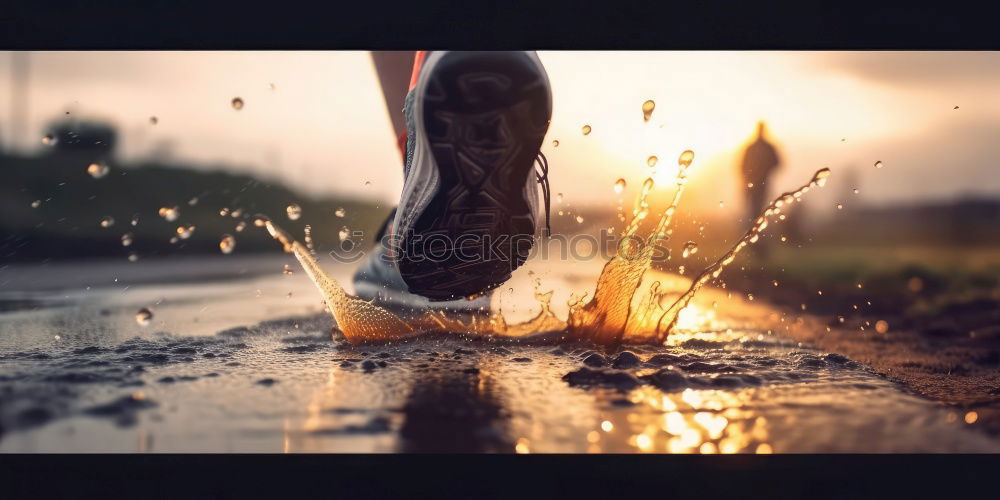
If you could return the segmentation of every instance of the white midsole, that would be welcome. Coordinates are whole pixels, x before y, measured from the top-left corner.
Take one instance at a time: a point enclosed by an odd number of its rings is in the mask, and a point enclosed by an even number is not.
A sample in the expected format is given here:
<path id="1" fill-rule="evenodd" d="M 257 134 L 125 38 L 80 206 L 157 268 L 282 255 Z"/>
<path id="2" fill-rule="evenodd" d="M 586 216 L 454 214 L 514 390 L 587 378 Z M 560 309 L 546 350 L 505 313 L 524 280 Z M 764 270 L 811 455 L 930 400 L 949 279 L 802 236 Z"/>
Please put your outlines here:
<path id="1" fill-rule="evenodd" d="M 388 304 L 420 310 L 438 310 L 489 313 L 492 293 L 487 293 L 471 300 L 465 298 L 445 301 L 431 301 L 426 298 L 406 291 L 390 289 L 376 284 L 362 281 L 354 283 L 355 295 L 366 300 L 375 300 L 376 305 L 380 304 Z"/>

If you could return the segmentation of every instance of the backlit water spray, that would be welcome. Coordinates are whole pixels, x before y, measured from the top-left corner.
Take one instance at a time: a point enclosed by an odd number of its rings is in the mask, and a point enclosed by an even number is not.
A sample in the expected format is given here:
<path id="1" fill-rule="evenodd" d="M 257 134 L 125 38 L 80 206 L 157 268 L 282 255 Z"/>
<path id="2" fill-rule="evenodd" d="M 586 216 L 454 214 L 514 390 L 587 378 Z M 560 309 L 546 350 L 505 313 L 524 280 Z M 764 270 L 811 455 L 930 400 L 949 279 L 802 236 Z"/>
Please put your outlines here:
<path id="1" fill-rule="evenodd" d="M 381 342 L 399 339 L 430 331 L 446 331 L 455 333 L 520 337 L 563 330 L 567 337 L 603 344 L 618 344 L 624 342 L 664 342 L 676 324 L 681 312 L 690 302 L 698 290 L 721 273 L 747 245 L 755 243 L 768 225 L 768 218 L 779 214 L 813 187 L 822 187 L 831 171 L 826 168 L 817 171 L 809 182 L 796 190 L 782 194 L 765 208 L 754 224 L 730 250 L 696 276 L 689 289 L 665 309 L 660 306 L 659 283 L 652 284 L 648 294 L 633 311 L 632 304 L 656 251 L 667 237 L 687 180 L 687 171 L 694 159 L 694 152 L 686 151 L 679 156 L 675 191 L 671 203 L 654 222 L 650 214 L 649 198 L 654 186 L 653 178 L 646 179 L 636 200 L 632 219 L 623 231 L 615 256 L 605 265 L 598 279 L 593 298 L 584 304 L 582 298 L 571 302 L 567 323 L 557 319 L 548 306 L 552 293 L 539 292 L 536 282 L 536 298 L 543 307 L 537 316 L 524 323 L 508 324 L 500 313 L 462 317 L 443 310 L 431 310 L 406 320 L 386 309 L 348 294 L 339 283 L 323 271 L 308 248 L 294 239 L 267 217 L 259 215 L 254 218 L 255 225 L 266 228 L 271 236 L 281 243 L 287 253 L 292 253 L 321 293 L 339 328 L 351 343 Z"/>

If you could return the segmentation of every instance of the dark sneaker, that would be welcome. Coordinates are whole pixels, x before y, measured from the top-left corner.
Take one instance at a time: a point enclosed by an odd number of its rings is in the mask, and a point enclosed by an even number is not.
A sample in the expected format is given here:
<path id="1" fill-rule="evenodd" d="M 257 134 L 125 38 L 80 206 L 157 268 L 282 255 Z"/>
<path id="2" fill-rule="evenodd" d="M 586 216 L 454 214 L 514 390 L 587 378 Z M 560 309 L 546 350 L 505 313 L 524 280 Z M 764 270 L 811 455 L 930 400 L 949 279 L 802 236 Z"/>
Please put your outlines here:
<path id="1" fill-rule="evenodd" d="M 538 182 L 542 183 L 548 221 L 547 165 L 539 152 L 551 115 L 551 94 L 547 76 L 535 52 L 461 52 L 433 51 L 426 56 L 415 87 L 407 97 L 404 111 L 408 127 L 407 152 L 404 186 L 396 214 L 389 226 L 387 251 L 408 291 L 438 302 L 480 294 L 501 285 L 525 261 L 533 243 L 539 216 Z M 534 170 L 536 161 L 542 169 L 541 175 Z"/>
<path id="2" fill-rule="evenodd" d="M 446 301 L 431 301 L 427 298 L 408 292 L 407 287 L 393 261 L 387 254 L 387 247 L 378 243 L 374 250 L 354 276 L 355 295 L 366 300 L 373 301 L 380 306 L 387 307 L 398 312 L 418 312 L 423 309 L 433 308 L 465 313 L 477 313 L 488 314 L 490 310 L 490 294 L 486 293 L 471 300 L 464 298 Z"/>

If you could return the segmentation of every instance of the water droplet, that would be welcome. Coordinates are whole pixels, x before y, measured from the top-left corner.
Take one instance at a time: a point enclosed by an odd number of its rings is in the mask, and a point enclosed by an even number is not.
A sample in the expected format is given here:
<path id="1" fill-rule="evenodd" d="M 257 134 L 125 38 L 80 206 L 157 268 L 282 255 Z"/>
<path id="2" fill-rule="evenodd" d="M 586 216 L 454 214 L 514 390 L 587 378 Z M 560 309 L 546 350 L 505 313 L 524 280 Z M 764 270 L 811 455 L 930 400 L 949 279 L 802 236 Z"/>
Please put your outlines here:
<path id="1" fill-rule="evenodd" d="M 276 90 L 276 85 L 273 83 L 269 83 L 268 85 L 270 90 Z"/>
<path id="2" fill-rule="evenodd" d="M 648 122 L 650 119 L 653 112 L 655 108 L 655 102 L 652 100 L 648 100 L 643 103 L 642 107 L 643 115 L 644 122 Z"/>
<path id="3" fill-rule="evenodd" d="M 177 237 L 181 239 L 187 239 L 191 236 L 195 229 L 195 226 L 191 225 L 181 225 L 176 228 Z"/>
<path id="4" fill-rule="evenodd" d="M 658 161 L 658 157 L 654 155 L 653 156 L 649 156 L 647 159 L 647 165 L 651 168 L 655 167 Z"/>
<path id="5" fill-rule="evenodd" d="M 236 240 L 232 235 L 228 234 L 224 234 L 219 244 L 220 249 L 223 254 L 228 254 L 232 253 L 236 245 Z"/>
<path id="6" fill-rule="evenodd" d="M 188 205 L 191 206 L 196 206 L 199 201 L 199 198 L 197 197 L 193 197 L 188 201 Z"/>
<path id="7" fill-rule="evenodd" d="M 838 210 L 842 210 L 843 209 L 843 205 L 838 203 L 836 206 L 836 207 Z"/>
<path id="8" fill-rule="evenodd" d="M 825 184 L 828 177 L 830 176 L 831 172 L 829 168 L 823 168 L 817 171 L 812 180 L 812 182 L 815 182 L 818 186 L 823 187 Z"/>
<path id="9" fill-rule="evenodd" d="M 623 178 L 619 178 L 615 183 L 614 185 L 614 189 L 615 193 L 622 193 L 626 186 L 626 182 Z"/>
<path id="10" fill-rule="evenodd" d="M 876 161 L 874 164 L 875 168 L 880 169 L 884 166 L 882 161 Z"/>
<path id="11" fill-rule="evenodd" d="M 959 106 L 957 105 L 952 109 L 956 110 L 959 109 Z"/>
<path id="12" fill-rule="evenodd" d="M 232 211 L 231 215 L 233 218 L 237 218 L 241 217 L 243 213 L 243 208 L 239 208 Z"/>
<path id="13" fill-rule="evenodd" d="M 557 193 L 557 203 L 562 203 L 564 198 L 563 193 Z"/>
<path id="14" fill-rule="evenodd" d="M 582 223 L 584 222 L 584 218 L 583 217 L 578 215 L 576 218 L 577 223 Z"/>
<path id="15" fill-rule="evenodd" d="M 130 252 L 127 258 L 131 262 L 136 262 L 139 258 L 138 254 L 135 252 Z"/>
<path id="16" fill-rule="evenodd" d="M 686 167 L 690 166 L 693 161 L 694 157 L 694 152 L 690 150 L 686 150 L 679 156 L 678 163 L 680 165 Z"/>
<path id="17" fill-rule="evenodd" d="M 335 214 L 336 217 L 342 218 L 346 215 L 346 211 L 345 209 L 341 207 L 336 209 Z"/>
<path id="18" fill-rule="evenodd" d="M 113 217 L 109 216 L 105 216 L 100 219 L 100 226 L 104 228 L 108 228 L 114 225 L 114 221 Z"/>
<path id="19" fill-rule="evenodd" d="M 134 214 L 130 222 L 132 226 L 136 226 L 140 223 L 140 218 L 139 214 Z"/>
<path id="20" fill-rule="evenodd" d="M 372 184 L 371 181 L 367 180 L 364 182 L 364 186 L 370 186 Z"/>
<path id="21" fill-rule="evenodd" d="M 175 221 L 179 216 L 179 209 L 176 205 L 171 207 L 161 207 L 158 212 L 160 216 L 169 222 Z"/>
<path id="22" fill-rule="evenodd" d="M 720 199 L 719 203 L 719 207 L 722 208 L 724 207 L 724 201 L 721 201 Z"/>
<path id="23" fill-rule="evenodd" d="M 590 134 L 592 130 L 592 127 L 589 125 L 584 125 L 582 128 L 582 132 L 585 136 Z"/>
<path id="24" fill-rule="evenodd" d="M 552 142 L 552 146 L 554 147 L 558 147 L 560 143 L 559 142 L 558 140 L 553 140 Z"/>
<path id="25" fill-rule="evenodd" d="M 153 312 L 148 308 L 143 307 L 136 313 L 135 318 L 136 322 L 141 326 L 146 326 L 151 323 L 153 316 Z"/>
<path id="26" fill-rule="evenodd" d="M 854 194 L 859 194 L 859 190 L 858 188 L 854 188 L 853 191 Z"/>
<path id="27" fill-rule="evenodd" d="M 41 140 L 42 144 L 48 146 L 54 146 L 58 141 L 56 137 L 55 137 L 51 134 L 46 134 Z"/>
<path id="28" fill-rule="evenodd" d="M 133 242 L 133 234 L 130 232 L 122 235 L 121 240 L 123 246 L 126 247 L 130 246 Z"/>
<path id="29" fill-rule="evenodd" d="M 338 234 L 340 240 L 342 241 L 347 240 L 350 236 L 350 231 L 348 227 L 344 226 L 340 229 L 340 230 Z"/>
<path id="30" fill-rule="evenodd" d="M 233 109 L 237 110 L 241 110 L 244 106 L 244 102 L 242 98 L 238 97 L 234 97 L 231 102 L 231 105 Z"/>
<path id="31" fill-rule="evenodd" d="M 98 179 L 102 178 L 108 174 L 110 169 L 106 164 L 100 163 L 95 163 L 88 165 L 87 171 L 93 178 Z"/>
<path id="32" fill-rule="evenodd" d="M 31 203 L 31 207 L 34 208 L 38 208 L 40 205 L 41 204 L 41 200 L 35 200 Z"/>
<path id="33" fill-rule="evenodd" d="M 235 227 L 235 231 L 240 232 L 244 230 L 246 226 L 246 222 L 244 221 L 240 221 Z"/>
<path id="34" fill-rule="evenodd" d="M 229 215 L 230 211 L 231 210 L 227 207 L 225 207 L 221 209 L 220 208 L 219 215 L 224 217 Z"/>
<path id="35" fill-rule="evenodd" d="M 288 275 L 292 275 L 294 272 L 291 267 L 287 264 L 284 264 L 283 269 L 283 274 Z"/>
<path id="36" fill-rule="evenodd" d="M 176 244 L 179 240 L 176 236 L 172 236 L 169 240 L 170 243 L 172 244 Z"/>
<path id="37" fill-rule="evenodd" d="M 286 210 L 288 218 L 293 221 L 298 220 L 301 216 L 301 211 L 302 211 L 300 206 L 296 204 L 291 204 L 287 206 Z"/>
<path id="38" fill-rule="evenodd" d="M 256 214 L 252 219 L 254 226 L 259 227 L 263 227 L 271 220 L 267 216 L 260 214 Z"/>
<path id="39" fill-rule="evenodd" d="M 698 247 L 696 243 L 692 241 L 688 241 L 684 246 L 682 252 L 682 258 L 686 258 L 698 252 Z"/>
<path id="40" fill-rule="evenodd" d="M 151 125 L 157 125 L 158 121 L 158 118 L 155 116 L 151 116 L 149 119 Z"/>

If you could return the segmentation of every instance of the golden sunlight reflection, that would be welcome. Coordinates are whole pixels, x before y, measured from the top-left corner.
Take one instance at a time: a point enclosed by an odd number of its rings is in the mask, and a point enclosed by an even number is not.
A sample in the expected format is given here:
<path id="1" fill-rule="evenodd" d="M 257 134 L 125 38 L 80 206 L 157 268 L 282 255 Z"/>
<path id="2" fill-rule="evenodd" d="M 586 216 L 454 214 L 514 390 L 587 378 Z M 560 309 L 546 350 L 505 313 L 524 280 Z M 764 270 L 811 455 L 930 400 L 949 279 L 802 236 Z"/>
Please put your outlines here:
<path id="1" fill-rule="evenodd" d="M 734 392 L 688 389 L 680 393 L 665 394 L 654 388 L 642 387 L 632 392 L 629 399 L 636 405 L 632 412 L 610 415 L 598 427 L 606 434 L 617 433 L 625 437 L 624 441 L 628 448 L 617 448 L 610 445 L 600 448 L 605 452 L 636 451 L 646 453 L 769 453 L 773 451 L 769 438 L 768 423 L 766 419 L 745 408 L 753 393 L 752 389 Z M 612 442 L 621 440 L 604 439 L 597 430 L 587 435 L 592 447 L 599 447 L 602 441 Z"/>

